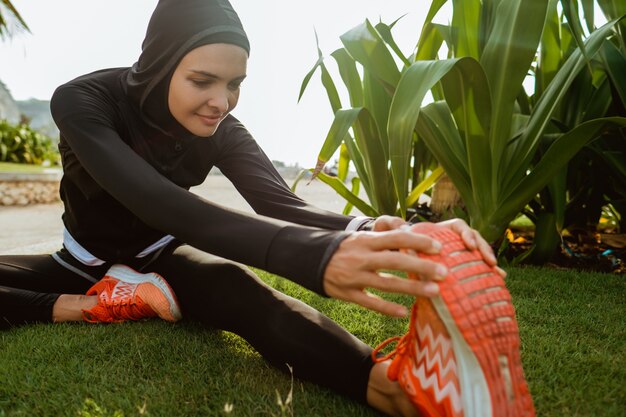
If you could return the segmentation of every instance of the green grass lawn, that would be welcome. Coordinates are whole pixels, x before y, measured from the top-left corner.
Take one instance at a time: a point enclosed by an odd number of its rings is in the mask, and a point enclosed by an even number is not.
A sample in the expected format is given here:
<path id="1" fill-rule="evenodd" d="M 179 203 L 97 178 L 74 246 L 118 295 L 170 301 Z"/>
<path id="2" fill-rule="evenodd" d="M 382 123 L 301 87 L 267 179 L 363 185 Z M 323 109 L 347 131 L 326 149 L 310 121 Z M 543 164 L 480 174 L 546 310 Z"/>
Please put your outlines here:
<path id="1" fill-rule="evenodd" d="M 74 417 L 135 416 L 222 416 L 290 415 L 301 416 L 373 416 L 378 415 L 367 408 L 308 383 L 293 382 L 293 407 L 282 411 L 277 400 L 277 394 L 285 399 L 292 386 L 290 377 L 272 369 L 241 339 L 229 333 L 204 330 L 192 324 L 174 324 L 153 321 L 115 325 L 35 325 L 0 332 L 0 416 L 70 416 Z M 523 363 L 539 417 L 609 416 L 626 417 L 626 277 L 545 269 L 513 268 L 507 280 L 517 311 L 521 332 Z M 311 304 L 339 322 L 368 343 L 376 344 L 389 336 L 404 332 L 406 320 L 392 319 L 332 300 L 323 299 L 275 277 L 263 275 L 269 283 Z M 409 306 L 409 297 L 395 297 Z M 232 412 L 226 413 L 226 404 L 232 405 Z"/>
<path id="2" fill-rule="evenodd" d="M 50 167 L 46 167 L 39 165 L 23 164 L 4 162 L 0 162 L 0 172 L 21 173 L 29 173 L 29 174 L 46 172 L 48 170 L 53 169 Z M 58 170 L 62 169 L 59 167 L 54 167 L 54 169 Z"/>

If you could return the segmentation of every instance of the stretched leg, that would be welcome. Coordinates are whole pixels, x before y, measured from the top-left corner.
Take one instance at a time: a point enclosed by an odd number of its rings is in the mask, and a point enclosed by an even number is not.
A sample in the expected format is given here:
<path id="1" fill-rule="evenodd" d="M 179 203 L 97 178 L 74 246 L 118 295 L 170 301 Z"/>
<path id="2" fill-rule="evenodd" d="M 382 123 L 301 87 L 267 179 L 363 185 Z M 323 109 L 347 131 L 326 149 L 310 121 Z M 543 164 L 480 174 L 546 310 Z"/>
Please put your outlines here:
<path id="1" fill-rule="evenodd" d="M 35 322 L 52 322 L 75 321 L 107 322 L 133 320 L 157 316 L 170 321 L 175 321 L 180 317 L 175 299 L 165 281 L 153 274 L 140 274 L 128 267 L 117 265 L 110 269 L 108 265 L 97 267 L 88 267 L 81 265 L 70 257 L 57 253 L 54 258 L 50 255 L 14 256 L 0 256 L 0 327 L 6 327 Z"/>
<path id="2" fill-rule="evenodd" d="M 161 257 L 144 270 L 156 272 L 166 277 L 178 297 L 184 318 L 201 322 L 205 325 L 233 332 L 244 338 L 269 362 L 279 369 L 287 371 L 286 363 L 293 367 L 294 376 L 320 384 L 362 402 L 367 402 L 383 411 L 398 415 L 403 408 L 394 403 L 407 399 L 397 385 L 387 379 L 383 370 L 388 364 L 382 363 L 374 367 L 370 356 L 372 349 L 315 309 L 266 285 L 250 270 L 240 265 L 207 254 L 188 246 L 181 246 L 172 253 Z M 385 397 L 395 396 L 393 400 Z"/>
<path id="3" fill-rule="evenodd" d="M 63 267 L 49 255 L 22 255 L 8 256 L 0 256 L 0 328 L 5 328 L 17 325 L 36 322 L 47 322 L 68 320 L 72 318 L 70 305 L 75 304 L 80 300 L 85 301 L 83 295 L 92 283 L 83 277 Z M 68 294 L 63 297 L 59 294 Z"/>

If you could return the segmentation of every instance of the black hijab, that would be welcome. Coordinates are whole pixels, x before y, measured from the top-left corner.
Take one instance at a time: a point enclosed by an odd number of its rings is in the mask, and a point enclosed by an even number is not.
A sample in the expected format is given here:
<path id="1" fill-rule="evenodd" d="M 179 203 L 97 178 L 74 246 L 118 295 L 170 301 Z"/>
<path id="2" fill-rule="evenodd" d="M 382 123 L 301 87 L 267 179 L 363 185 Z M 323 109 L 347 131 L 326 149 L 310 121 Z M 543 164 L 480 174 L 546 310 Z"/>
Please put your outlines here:
<path id="1" fill-rule="evenodd" d="M 171 77 L 181 59 L 190 51 L 200 46 L 215 43 L 226 43 L 240 46 L 249 53 L 250 49 L 249 42 L 240 20 L 228 0 L 160 0 L 150 19 L 139 59 L 128 72 L 125 82 L 126 91 L 130 99 L 137 107 L 146 122 L 165 133 L 187 136 L 191 134 L 179 124 L 170 113 L 168 106 L 168 94 Z"/>

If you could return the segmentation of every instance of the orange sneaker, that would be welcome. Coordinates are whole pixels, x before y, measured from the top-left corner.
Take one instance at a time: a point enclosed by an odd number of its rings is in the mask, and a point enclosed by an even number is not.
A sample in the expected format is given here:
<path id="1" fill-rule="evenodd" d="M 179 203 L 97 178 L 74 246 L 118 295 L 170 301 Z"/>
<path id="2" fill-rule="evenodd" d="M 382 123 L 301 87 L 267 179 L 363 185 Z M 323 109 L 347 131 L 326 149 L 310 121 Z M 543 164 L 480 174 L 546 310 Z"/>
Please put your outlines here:
<path id="1" fill-rule="evenodd" d="M 422 258 L 429 259 L 448 266 L 449 274 L 439 283 L 440 294 L 433 298 L 417 297 L 412 309 L 408 333 L 384 342 L 373 351 L 372 358 L 377 362 L 393 358 L 387 374 L 391 380 L 398 381 L 421 415 L 432 417 L 534 417 L 535 413 L 531 397 L 523 373 L 519 350 L 520 342 L 515 314 L 510 295 L 501 276 L 490 266 L 486 264 L 478 250 L 468 251 L 460 236 L 451 230 L 425 223 L 413 226 L 412 231 L 429 235 L 442 243 L 442 251 L 436 255 L 418 254 Z M 393 341 L 398 341 L 395 350 L 384 357 L 376 357 L 382 348 Z M 409 274 L 410 279 L 420 279 L 416 275 Z"/>
<path id="2" fill-rule="evenodd" d="M 174 292 L 166 281 L 159 275 L 155 273 L 142 274 L 125 265 L 116 264 L 109 269 L 103 278 L 88 290 L 87 295 L 98 295 L 98 304 L 90 310 L 83 310 L 83 320 L 93 323 L 97 322 L 104 323 L 131 321 L 154 317 L 158 317 L 171 322 L 179 321 L 182 316 Z"/>

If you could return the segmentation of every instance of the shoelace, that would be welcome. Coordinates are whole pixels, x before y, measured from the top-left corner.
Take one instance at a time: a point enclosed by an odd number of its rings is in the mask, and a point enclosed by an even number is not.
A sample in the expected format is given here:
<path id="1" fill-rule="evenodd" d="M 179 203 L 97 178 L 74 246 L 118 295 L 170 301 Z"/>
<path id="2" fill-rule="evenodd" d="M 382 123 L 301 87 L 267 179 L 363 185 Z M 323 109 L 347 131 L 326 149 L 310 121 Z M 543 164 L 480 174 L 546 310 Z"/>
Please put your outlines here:
<path id="1" fill-rule="evenodd" d="M 392 337 L 387 339 L 378 345 L 372 352 L 372 360 L 376 363 L 383 362 L 405 352 L 407 348 L 407 340 L 409 337 L 410 333 L 407 332 L 405 335 Z M 394 342 L 397 342 L 395 348 L 390 352 L 382 356 L 378 356 L 382 349 Z"/>
<path id="2" fill-rule="evenodd" d="M 111 300 L 107 300 L 103 299 L 103 306 L 108 309 L 113 317 L 124 319 L 137 320 L 153 314 L 153 312 L 151 308 L 145 304 L 138 304 L 137 301 L 141 299 L 137 296 L 133 297 L 129 294 L 128 296 Z"/>

